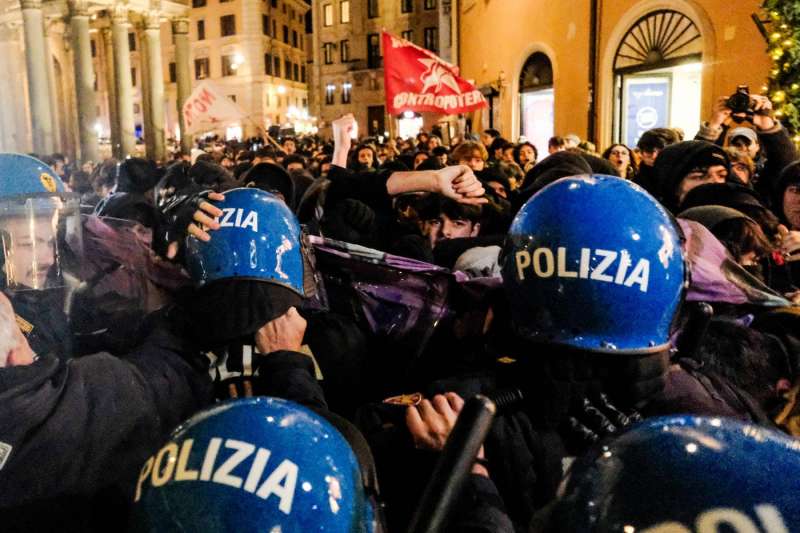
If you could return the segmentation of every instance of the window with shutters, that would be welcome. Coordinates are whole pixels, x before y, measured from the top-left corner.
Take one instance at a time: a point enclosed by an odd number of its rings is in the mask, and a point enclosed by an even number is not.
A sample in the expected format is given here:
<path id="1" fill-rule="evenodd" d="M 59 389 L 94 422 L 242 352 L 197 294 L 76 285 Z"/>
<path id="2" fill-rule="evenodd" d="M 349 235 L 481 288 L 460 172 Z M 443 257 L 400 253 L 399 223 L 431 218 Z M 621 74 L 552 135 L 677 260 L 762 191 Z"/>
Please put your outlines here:
<path id="1" fill-rule="evenodd" d="M 231 36 L 236 34 L 235 15 L 225 15 L 220 18 L 221 37 Z"/>

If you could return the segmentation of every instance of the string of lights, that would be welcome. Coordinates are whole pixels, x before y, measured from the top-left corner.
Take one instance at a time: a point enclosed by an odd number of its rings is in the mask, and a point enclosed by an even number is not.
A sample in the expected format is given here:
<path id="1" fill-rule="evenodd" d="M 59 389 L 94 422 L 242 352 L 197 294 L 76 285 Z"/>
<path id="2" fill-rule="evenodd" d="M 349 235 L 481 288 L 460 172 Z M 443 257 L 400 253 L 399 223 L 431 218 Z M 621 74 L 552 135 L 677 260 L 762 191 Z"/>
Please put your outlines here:
<path id="1" fill-rule="evenodd" d="M 792 131 L 794 143 L 800 144 L 800 2 L 789 0 L 764 0 L 762 6 L 769 16 L 771 31 L 768 35 L 768 53 L 774 63 L 769 75 L 768 82 L 762 88 L 773 103 L 776 117 Z"/>

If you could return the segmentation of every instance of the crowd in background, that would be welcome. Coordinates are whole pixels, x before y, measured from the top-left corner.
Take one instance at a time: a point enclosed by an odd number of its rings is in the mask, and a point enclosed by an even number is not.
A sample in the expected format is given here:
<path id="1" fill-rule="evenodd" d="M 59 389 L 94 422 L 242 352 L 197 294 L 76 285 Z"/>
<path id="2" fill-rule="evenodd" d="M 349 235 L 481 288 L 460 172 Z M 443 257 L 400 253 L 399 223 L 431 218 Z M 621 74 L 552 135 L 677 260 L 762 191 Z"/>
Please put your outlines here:
<path id="1" fill-rule="evenodd" d="M 319 313 L 298 304 L 276 312 L 270 296 L 239 284 L 186 301 L 164 290 L 163 302 L 181 301 L 192 341 L 208 340 L 219 355 L 213 375 L 216 398 L 250 396 L 254 385 L 241 380 L 246 353 L 265 354 L 255 394 L 284 397 L 348 419 L 364 434 L 375 457 L 389 522 L 396 531 L 404 530 L 433 461 L 418 449 L 441 450 L 463 397 L 492 392 L 525 375 L 521 406 L 498 416 L 472 473 L 482 479 L 460 505 L 463 531 L 525 531 L 554 500 L 566 457 L 582 456 L 588 446 L 641 417 L 681 413 L 731 417 L 799 436 L 800 338 L 795 304 L 800 304 L 800 156 L 786 129 L 773 116 L 768 98 L 753 96 L 747 113 L 733 112 L 722 97 L 692 139 L 674 128 L 644 130 L 635 146 L 615 143 L 602 149 L 572 133 L 550 138 L 546 155 L 522 137 L 513 142 L 493 128 L 444 141 L 439 131 L 421 132 L 413 139 L 350 138 L 356 129 L 352 114 L 333 122 L 333 139 L 304 136 L 226 141 L 214 136 L 197 140 L 191 153 L 178 153 L 168 163 L 135 158 L 78 164 L 59 154 L 40 157 L 79 197 L 83 214 L 130 221 L 151 231 L 157 266 L 186 256 L 169 248 L 178 234 L 213 240 L 221 211 L 207 204 L 240 187 L 265 191 L 282 201 L 308 233 L 343 257 L 369 249 L 410 260 L 403 275 L 360 283 L 361 269 L 328 276 L 329 310 Z M 618 176 L 635 195 L 647 191 L 651 210 L 641 223 L 680 228 L 689 275 L 677 281 L 675 305 L 689 305 L 683 290 L 718 296 L 729 281 L 737 286 L 736 301 L 720 297 L 712 320 L 692 342 L 678 340 L 670 351 L 633 351 L 626 357 L 586 357 L 580 349 L 518 345 L 519 319 L 501 290 L 504 253 L 510 246 L 509 228 L 539 192 L 563 178 L 593 175 Z M 480 281 L 448 294 L 452 315 L 430 318 L 436 332 L 397 341 L 395 327 L 409 317 L 386 303 L 407 304 L 407 280 L 424 268 L 426 273 L 458 272 L 458 279 Z M 176 378 L 180 412 L 164 418 L 164 426 L 200 408 L 186 399 L 201 388 L 191 379 Z M 594 219 L 613 228 L 627 205 L 589 203 Z M 247 322 L 256 325 L 246 332 L 256 352 L 232 347 L 231 335 L 204 338 Z M 617 275 L 591 279 L 646 289 L 646 278 L 635 279 L 621 260 Z M 709 250 L 717 250 L 727 282 L 706 283 Z M 132 327 L 123 327 L 113 343 L 115 355 L 137 345 Z M 416 393 L 425 398 L 398 413 L 383 398 Z M 589 424 L 598 404 L 615 424 Z M 158 409 L 170 410 L 167 391 L 152 395 Z M 689 312 L 666 312 L 666 324 L 676 326 Z M 173 370 L 156 368 L 154 382 L 171 381 Z M 433 311 L 435 289 L 423 296 L 425 314 Z M 590 300 L 574 303 L 573 314 L 590 313 Z M 324 272 L 338 264 L 327 255 L 315 267 Z M 558 248 L 558 276 L 579 278 L 565 268 Z M 719 248 L 696 245 L 703 230 Z M 508 356 L 527 350 L 538 353 L 534 361 Z M 580 224 L 572 205 L 562 224 Z M 314 365 L 302 355 L 301 344 L 313 351 Z M 374 313 L 353 312 L 355 299 Z M 158 341 L 159 358 L 172 347 L 165 341 Z M 107 327 L 131 326 L 127 318 Z M 516 258 L 521 277 L 525 255 Z M 113 431 L 105 425 L 85 433 Z M 144 315 L 134 325 L 150 324 Z M 325 375 L 320 388 L 314 376 Z M 82 496 L 98 488 L 79 489 Z"/>

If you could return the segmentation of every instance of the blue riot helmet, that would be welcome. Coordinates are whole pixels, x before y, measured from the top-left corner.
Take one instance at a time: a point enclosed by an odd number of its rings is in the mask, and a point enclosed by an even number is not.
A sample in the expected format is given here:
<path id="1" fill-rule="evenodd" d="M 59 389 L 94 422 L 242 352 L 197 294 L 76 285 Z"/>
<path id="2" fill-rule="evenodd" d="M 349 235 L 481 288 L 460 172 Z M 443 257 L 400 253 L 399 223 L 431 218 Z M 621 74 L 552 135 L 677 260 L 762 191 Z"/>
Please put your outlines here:
<path id="1" fill-rule="evenodd" d="M 228 341 L 253 334 L 263 325 L 286 312 L 292 306 L 299 307 L 304 299 L 315 293 L 315 282 L 312 269 L 307 264 L 309 254 L 301 228 L 295 216 L 285 203 L 272 194 L 255 188 L 239 188 L 225 192 L 225 201 L 211 202 L 224 212 L 219 218 L 220 228 L 211 232 L 211 241 L 203 242 L 193 237 L 187 237 L 185 260 L 187 269 L 198 288 L 195 301 L 192 305 L 195 323 L 205 325 L 198 334 L 212 341 Z"/>
<path id="2" fill-rule="evenodd" d="M 574 463 L 559 492 L 561 496 L 548 520 L 547 531 L 644 533 L 733 532 L 794 532 L 800 521 L 800 498 L 796 497 L 800 474 L 800 442 L 781 433 L 730 419 L 681 416 L 648 419 L 605 445 L 601 445 Z"/>
<path id="3" fill-rule="evenodd" d="M 0 243 L 2 247 L 3 275 L 3 289 L 13 291 L 38 290 L 63 287 L 67 278 L 76 273 L 78 268 L 72 268 L 82 249 L 79 203 L 79 197 L 70 192 L 58 176 L 44 163 L 30 156 L 20 154 L 2 153 L 0 157 Z"/>
<path id="4" fill-rule="evenodd" d="M 187 266 L 194 281 L 201 286 L 218 280 L 231 279 L 246 279 L 266 282 L 286 287 L 301 296 L 305 296 L 304 281 L 304 270 L 301 227 L 287 205 L 271 194 L 254 188 L 240 188 L 226 191 L 224 202 L 212 202 L 224 212 L 219 219 L 220 229 L 214 232 L 210 242 L 202 242 L 190 236 L 187 240 Z"/>
<path id="5" fill-rule="evenodd" d="M 661 351 L 668 347 L 671 325 L 680 305 L 685 285 L 686 273 L 678 229 L 669 213 L 643 189 L 625 179 L 602 175 L 585 175 L 561 179 L 545 187 L 529 199 L 512 222 L 502 253 L 502 278 L 510 303 L 514 328 L 522 337 L 535 342 L 558 344 L 577 349 L 603 353 L 645 354 Z"/>
<path id="6" fill-rule="evenodd" d="M 373 532 L 376 528 L 372 505 L 364 490 L 358 459 L 342 434 L 323 417 L 290 401 L 263 397 L 224 402 L 196 415 L 176 429 L 167 443 L 144 464 L 139 476 L 134 497 L 134 525 L 138 531 L 271 532 Z"/>

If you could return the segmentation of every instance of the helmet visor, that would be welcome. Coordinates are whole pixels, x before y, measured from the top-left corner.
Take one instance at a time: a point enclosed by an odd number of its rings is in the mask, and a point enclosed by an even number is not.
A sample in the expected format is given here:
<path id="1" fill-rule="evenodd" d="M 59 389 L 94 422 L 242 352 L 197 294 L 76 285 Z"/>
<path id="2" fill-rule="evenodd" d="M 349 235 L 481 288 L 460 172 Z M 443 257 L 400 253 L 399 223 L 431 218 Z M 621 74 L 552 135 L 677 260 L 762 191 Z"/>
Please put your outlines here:
<path id="1" fill-rule="evenodd" d="M 65 272 L 78 269 L 69 268 L 69 264 L 74 264 L 82 245 L 80 222 L 79 199 L 71 194 L 56 195 L 44 194 L 33 196 L 3 199 L 0 203 L 0 246 L 2 266 L 0 273 L 3 279 L 2 287 L 11 290 L 40 290 L 64 286 Z"/>

